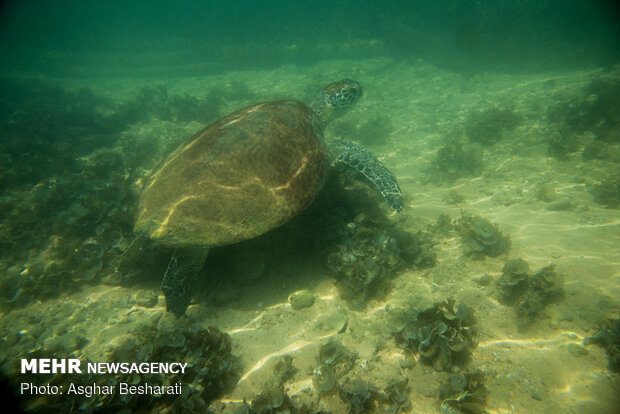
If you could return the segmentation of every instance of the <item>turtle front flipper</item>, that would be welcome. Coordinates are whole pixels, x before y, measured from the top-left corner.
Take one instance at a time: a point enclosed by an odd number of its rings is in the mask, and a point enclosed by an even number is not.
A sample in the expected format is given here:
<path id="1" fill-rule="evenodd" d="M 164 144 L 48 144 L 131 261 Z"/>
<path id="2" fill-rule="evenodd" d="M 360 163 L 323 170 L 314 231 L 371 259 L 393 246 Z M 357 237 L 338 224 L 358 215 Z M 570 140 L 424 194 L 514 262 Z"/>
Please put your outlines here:
<path id="1" fill-rule="evenodd" d="M 398 212 L 402 210 L 402 202 L 403 195 L 394 175 L 375 157 L 367 150 L 353 143 L 349 142 L 337 141 L 339 142 L 330 143 L 329 147 L 336 161 L 345 163 L 361 173 L 378 188 L 384 198 L 391 208 Z"/>
<path id="2" fill-rule="evenodd" d="M 197 284 L 199 273 L 208 255 L 209 249 L 198 247 L 185 247 L 176 249 L 170 261 L 161 284 L 161 288 L 165 295 L 167 311 L 171 312 L 178 318 L 184 315 L 191 301 L 192 296 Z"/>

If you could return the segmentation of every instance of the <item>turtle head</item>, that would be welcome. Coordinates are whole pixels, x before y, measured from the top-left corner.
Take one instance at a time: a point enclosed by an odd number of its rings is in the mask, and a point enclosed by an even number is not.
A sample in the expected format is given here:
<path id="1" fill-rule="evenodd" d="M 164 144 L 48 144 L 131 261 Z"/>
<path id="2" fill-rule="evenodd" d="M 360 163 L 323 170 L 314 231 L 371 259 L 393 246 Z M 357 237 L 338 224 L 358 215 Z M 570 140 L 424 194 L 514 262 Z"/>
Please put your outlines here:
<path id="1" fill-rule="evenodd" d="M 357 82 L 349 79 L 345 79 L 326 86 L 315 100 L 310 105 L 319 118 L 323 127 L 331 121 L 341 116 L 350 110 L 362 95 L 362 90 L 361 85 Z"/>

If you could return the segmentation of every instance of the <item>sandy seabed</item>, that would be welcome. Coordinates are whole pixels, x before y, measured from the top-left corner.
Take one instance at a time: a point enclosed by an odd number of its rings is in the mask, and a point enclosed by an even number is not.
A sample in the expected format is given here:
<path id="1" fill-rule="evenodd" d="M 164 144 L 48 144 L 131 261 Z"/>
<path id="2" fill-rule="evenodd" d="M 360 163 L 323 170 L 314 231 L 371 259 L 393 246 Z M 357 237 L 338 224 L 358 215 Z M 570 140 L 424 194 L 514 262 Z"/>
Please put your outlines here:
<path id="1" fill-rule="evenodd" d="M 490 413 L 612 413 L 618 406 L 618 377 L 607 369 L 608 359 L 601 346 L 582 347 L 583 340 L 605 319 L 618 317 L 620 306 L 620 211 L 597 204 L 588 188 L 618 170 L 618 158 L 584 160 L 578 150 L 561 160 L 548 153 L 547 140 L 554 131 L 546 116 L 548 108 L 583 94 L 584 85 L 602 76 L 619 78 L 620 73 L 599 70 L 529 74 L 482 73 L 467 77 L 420 62 L 399 63 L 387 58 L 357 61 L 325 61 L 310 67 L 285 66 L 275 70 L 229 72 L 214 76 L 163 80 L 172 92 L 198 95 L 212 86 L 239 82 L 248 86 L 258 101 L 285 98 L 307 99 L 307 84 L 321 85 L 346 77 L 357 80 L 364 86 L 364 96 L 356 108 L 328 128 L 327 139 L 342 135 L 368 148 L 396 175 L 405 195 L 405 208 L 392 218 L 402 229 L 413 232 L 429 227 L 443 213 L 456 220 L 464 211 L 490 220 L 512 239 L 510 253 L 477 261 L 464 255 L 459 236 L 452 234 L 435 246 L 439 263 L 430 269 L 407 269 L 392 280 L 392 288 L 384 297 L 371 299 L 363 310 L 352 310 L 341 297 L 331 275 L 320 266 L 292 267 L 281 275 L 260 274 L 213 304 L 196 297 L 188 311 L 189 321 L 205 326 L 216 326 L 232 336 L 233 354 L 239 357 L 240 378 L 236 386 L 220 400 L 227 405 L 254 397 L 262 388 L 280 355 L 292 355 L 296 373 L 286 385 L 286 391 L 333 413 L 346 409 L 336 394 L 319 396 L 311 383 L 320 344 L 333 337 L 358 354 L 354 373 L 380 388 L 399 378 L 408 377 L 412 412 L 430 413 L 439 411 L 438 389 L 448 375 L 420 362 L 407 366 L 403 349 L 396 344 L 390 327 L 389 309 L 407 304 L 428 304 L 452 298 L 474 310 L 478 343 L 467 367 L 485 372 L 488 397 L 486 408 Z M 105 361 L 103 343 L 111 344 L 140 326 L 173 326 L 177 323 L 166 309 L 155 277 L 152 286 L 112 287 L 106 285 L 86 286 L 80 291 L 13 310 L 2 316 L 3 329 L 38 330 L 35 342 L 45 342 L 54 332 L 40 327 L 62 324 L 92 341 L 79 350 L 79 355 L 94 361 Z M 482 175 L 433 180 L 432 159 L 448 137 L 463 136 L 463 125 L 470 113 L 495 107 L 509 108 L 521 116 L 521 122 L 496 143 L 477 146 L 484 166 Z M 564 298 L 548 305 L 528 326 L 519 325 L 514 307 L 499 303 L 496 282 L 507 259 L 521 257 L 534 271 L 553 262 L 564 277 Z M 90 85 L 95 92 L 114 98 L 130 93 L 130 89 L 153 81 L 145 80 L 99 82 Z M 309 289 L 317 298 L 311 307 L 294 310 L 286 298 L 298 289 Z M 150 308 L 132 305 L 130 298 L 146 288 L 159 294 L 158 304 Z M 224 102 L 225 113 L 254 102 Z M 200 128 L 196 123 L 184 126 L 189 132 Z M 551 208 L 549 204 L 562 201 L 565 207 Z M 490 282 L 479 283 L 484 274 Z"/>

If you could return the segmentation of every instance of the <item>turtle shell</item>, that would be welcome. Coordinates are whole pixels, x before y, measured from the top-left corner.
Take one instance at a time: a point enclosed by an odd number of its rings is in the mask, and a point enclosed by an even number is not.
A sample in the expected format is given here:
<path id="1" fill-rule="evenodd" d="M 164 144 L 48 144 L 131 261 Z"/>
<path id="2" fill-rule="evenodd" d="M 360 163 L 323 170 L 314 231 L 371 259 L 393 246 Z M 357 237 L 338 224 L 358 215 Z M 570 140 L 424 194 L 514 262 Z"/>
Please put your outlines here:
<path id="1" fill-rule="evenodd" d="M 219 246 L 233 243 L 260 235 L 287 222 L 311 203 L 323 184 L 327 173 L 328 158 L 319 121 L 310 107 L 299 101 L 273 101 L 259 104 L 234 112 L 191 137 L 158 166 L 147 179 L 140 196 L 136 229 L 165 244 L 176 246 L 192 245 Z"/>

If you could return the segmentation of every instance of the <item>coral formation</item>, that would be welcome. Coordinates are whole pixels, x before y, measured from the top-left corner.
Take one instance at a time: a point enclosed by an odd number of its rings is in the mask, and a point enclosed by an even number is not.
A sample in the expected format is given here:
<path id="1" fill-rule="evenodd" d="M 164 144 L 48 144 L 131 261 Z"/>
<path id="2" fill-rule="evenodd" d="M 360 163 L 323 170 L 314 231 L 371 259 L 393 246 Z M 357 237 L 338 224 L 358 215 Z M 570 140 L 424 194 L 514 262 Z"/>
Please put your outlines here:
<path id="1" fill-rule="evenodd" d="M 481 414 L 486 413 L 485 408 L 488 394 L 485 385 L 485 375 L 479 369 L 472 372 L 455 374 L 449 375 L 448 381 L 441 386 L 439 392 L 439 398 L 441 401 L 441 412 L 453 414 L 459 413 L 470 414 Z"/>
<path id="2" fill-rule="evenodd" d="M 503 139 L 504 132 L 512 130 L 521 124 L 523 118 L 513 110 L 508 108 L 502 109 L 494 107 L 485 110 L 472 112 L 468 115 L 464 122 L 465 133 L 471 141 L 480 142 L 486 144 L 493 144 Z"/>
<path id="3" fill-rule="evenodd" d="M 455 229 L 461 237 L 463 249 L 466 256 L 471 256 L 475 259 L 481 259 L 486 256 L 495 257 L 501 254 L 509 251 L 511 243 L 509 237 L 502 235 L 497 226 L 485 219 L 478 216 L 463 214 L 460 218 L 455 221 Z"/>
<path id="4" fill-rule="evenodd" d="M 615 373 L 620 373 L 620 319 L 609 319 L 599 327 L 593 335 L 584 339 L 584 346 L 590 344 L 595 344 L 604 348 L 607 354 L 609 362 L 608 369 Z"/>
<path id="5" fill-rule="evenodd" d="M 502 276 L 498 279 L 497 283 L 500 293 L 502 302 L 516 307 L 517 315 L 521 322 L 527 323 L 539 316 L 545 306 L 563 296 L 563 292 L 564 276 L 555 270 L 555 265 L 551 265 L 541 268 L 533 275 L 529 275 L 529 265 L 523 259 L 520 258 L 507 261 L 503 269 Z"/>
<path id="6" fill-rule="evenodd" d="M 474 338 L 474 317 L 472 311 L 467 307 L 461 304 L 457 304 L 452 298 L 444 302 L 440 302 L 427 309 L 422 310 L 412 309 L 408 311 L 404 310 L 396 315 L 396 336 L 399 343 L 415 352 L 419 352 L 421 361 L 440 371 L 450 371 L 464 367 L 476 345 Z"/>

